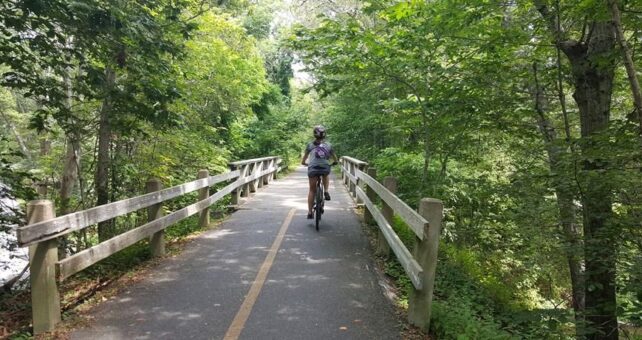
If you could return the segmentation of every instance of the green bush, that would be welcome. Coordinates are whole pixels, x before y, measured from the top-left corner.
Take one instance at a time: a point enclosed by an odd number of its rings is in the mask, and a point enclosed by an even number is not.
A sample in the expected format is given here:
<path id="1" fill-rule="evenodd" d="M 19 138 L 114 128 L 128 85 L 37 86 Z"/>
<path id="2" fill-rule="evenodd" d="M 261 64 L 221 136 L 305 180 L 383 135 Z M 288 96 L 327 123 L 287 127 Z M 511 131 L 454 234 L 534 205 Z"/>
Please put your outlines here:
<path id="1" fill-rule="evenodd" d="M 510 285 L 503 284 L 501 280 L 493 275 L 496 271 L 491 268 L 484 268 L 478 254 L 471 250 L 458 248 L 454 245 L 441 242 L 440 249 L 439 263 L 437 267 L 431 327 L 432 332 L 440 338 L 453 339 L 506 339 L 510 338 L 533 339 L 560 339 L 569 338 L 573 333 L 571 312 L 566 309 L 535 309 L 527 308 L 528 304 L 521 301 L 520 292 Z"/>
<path id="2" fill-rule="evenodd" d="M 510 339 L 519 338 L 501 329 L 499 325 L 491 319 L 485 319 L 475 314 L 470 301 L 466 301 L 466 297 L 452 297 L 445 301 L 434 301 L 432 310 L 431 325 L 432 332 L 437 335 L 438 338 L 463 340 L 468 339 Z"/>

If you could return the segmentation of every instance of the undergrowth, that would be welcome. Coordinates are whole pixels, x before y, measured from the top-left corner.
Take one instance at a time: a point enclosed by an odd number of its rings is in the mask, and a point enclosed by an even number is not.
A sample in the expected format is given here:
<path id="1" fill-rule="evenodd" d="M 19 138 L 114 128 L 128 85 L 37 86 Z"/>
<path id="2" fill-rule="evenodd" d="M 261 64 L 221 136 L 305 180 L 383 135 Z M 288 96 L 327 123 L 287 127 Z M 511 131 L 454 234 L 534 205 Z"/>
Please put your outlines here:
<path id="1" fill-rule="evenodd" d="M 567 309 L 538 309 L 528 308 L 532 303 L 525 301 L 520 293 L 513 290 L 492 274 L 492 269 L 482 268 L 480 258 L 472 251 L 458 248 L 452 244 L 441 242 L 435 283 L 430 333 L 440 339 L 567 339 L 573 334 L 572 315 Z M 385 261 L 384 272 L 394 280 L 399 290 L 399 304 L 405 307 L 408 303 L 408 298 L 412 285 L 403 268 L 393 255 Z M 408 249 L 412 249 L 414 242 L 414 234 L 406 224 L 395 216 L 393 228 Z"/>

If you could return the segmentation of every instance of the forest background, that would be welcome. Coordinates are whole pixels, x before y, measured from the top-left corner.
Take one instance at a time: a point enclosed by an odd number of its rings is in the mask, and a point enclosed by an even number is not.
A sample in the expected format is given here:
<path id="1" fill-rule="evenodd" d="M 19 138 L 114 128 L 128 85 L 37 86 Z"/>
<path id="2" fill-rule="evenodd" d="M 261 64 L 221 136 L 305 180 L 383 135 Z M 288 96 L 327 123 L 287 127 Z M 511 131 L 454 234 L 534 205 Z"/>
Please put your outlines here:
<path id="1" fill-rule="evenodd" d="M 0 91 L 0 172 L 3 196 L 25 201 L 39 197 L 55 200 L 59 215 L 140 194 L 148 177 L 158 177 L 168 186 L 194 179 L 199 168 L 222 173 L 231 160 L 278 154 L 294 165 L 311 126 L 323 122 L 338 153 L 366 160 L 380 175 L 399 178 L 399 196 L 414 207 L 422 196 L 439 198 L 446 204 L 431 333 L 440 338 L 633 338 L 642 336 L 642 257 L 641 206 L 642 95 L 640 90 L 642 1 L 576 1 L 351 1 L 347 0 L 299 1 L 71 1 L 50 1 L 4 1 L 0 6 L 0 65 L 3 76 Z M 74 253 L 131 227 L 138 216 L 132 215 L 71 236 L 61 244 L 61 254 Z M 405 288 L 409 282 L 394 259 L 386 259 L 386 272 Z M 414 241 L 401 221 L 395 227 L 409 245 Z M 194 231 L 189 222 L 178 226 L 177 236 Z M 4 219 L 21 220 L 20 209 Z M 0 232 L 9 232 L 8 221 Z"/>

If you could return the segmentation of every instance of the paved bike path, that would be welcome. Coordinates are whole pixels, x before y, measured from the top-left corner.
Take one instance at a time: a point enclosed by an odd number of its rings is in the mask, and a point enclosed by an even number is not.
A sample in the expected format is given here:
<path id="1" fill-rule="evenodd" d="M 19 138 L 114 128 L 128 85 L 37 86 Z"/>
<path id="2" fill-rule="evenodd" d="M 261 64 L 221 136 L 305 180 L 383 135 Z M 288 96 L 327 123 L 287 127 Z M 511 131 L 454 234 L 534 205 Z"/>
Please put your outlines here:
<path id="1" fill-rule="evenodd" d="M 332 200 L 327 202 L 319 233 L 315 231 L 313 221 L 306 219 L 307 179 L 305 169 L 301 167 L 287 177 L 271 183 L 249 199 L 217 229 L 204 233 L 179 255 L 168 259 L 152 271 L 149 277 L 131 287 L 122 294 L 96 307 L 90 314 L 95 319 L 90 328 L 78 330 L 71 334 L 71 339 L 208 339 L 246 339 L 400 339 L 400 324 L 389 301 L 384 297 L 373 263 L 367 240 L 352 209 L 354 204 L 339 180 L 333 180 L 330 189 Z"/>

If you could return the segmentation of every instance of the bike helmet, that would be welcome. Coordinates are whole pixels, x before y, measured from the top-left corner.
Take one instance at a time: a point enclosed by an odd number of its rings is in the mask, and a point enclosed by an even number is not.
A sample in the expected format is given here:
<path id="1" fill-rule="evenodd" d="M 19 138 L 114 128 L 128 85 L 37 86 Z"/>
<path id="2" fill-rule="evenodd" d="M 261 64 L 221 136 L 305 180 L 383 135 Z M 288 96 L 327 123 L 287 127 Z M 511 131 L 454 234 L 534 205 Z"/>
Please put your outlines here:
<path id="1" fill-rule="evenodd" d="M 314 137 L 318 139 L 325 138 L 326 134 L 326 128 L 321 125 L 317 125 L 319 126 L 314 127 L 313 134 L 314 132 Z"/>

